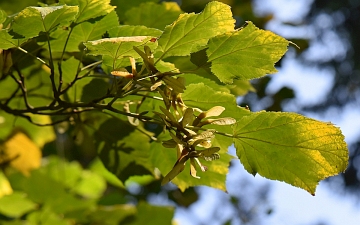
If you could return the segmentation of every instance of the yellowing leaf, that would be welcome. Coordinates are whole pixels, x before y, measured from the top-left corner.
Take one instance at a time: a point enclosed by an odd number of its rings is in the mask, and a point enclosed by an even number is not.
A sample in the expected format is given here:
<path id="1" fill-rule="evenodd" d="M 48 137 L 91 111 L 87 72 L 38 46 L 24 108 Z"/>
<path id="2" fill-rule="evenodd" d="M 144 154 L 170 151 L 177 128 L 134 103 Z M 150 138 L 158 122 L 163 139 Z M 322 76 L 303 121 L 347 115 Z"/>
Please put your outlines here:
<path id="1" fill-rule="evenodd" d="M 313 194 L 319 181 L 342 172 L 346 169 L 348 161 L 348 152 L 344 137 L 341 133 L 340 129 L 331 124 L 318 121 L 293 113 L 260 112 L 241 118 L 234 127 L 234 140 L 237 154 L 245 168 L 248 172 L 254 175 L 258 173 L 266 178 L 283 181 L 297 187 L 299 187 Z"/>
<path id="2" fill-rule="evenodd" d="M 15 132 L 4 144 L 4 148 L 6 159 L 10 160 L 10 166 L 18 170 L 25 175 L 29 175 L 31 170 L 40 167 L 41 159 L 41 155 L 42 157 L 41 151 L 37 145 L 22 132 Z"/>
<path id="3" fill-rule="evenodd" d="M 208 62 L 211 62 L 211 71 L 224 83 L 232 83 L 234 79 L 246 80 L 261 77 L 265 75 L 277 72 L 273 65 L 286 53 L 289 41 L 269 31 L 261 30 L 256 27 L 252 22 L 248 22 L 246 27 L 238 30 L 214 37 L 215 38 L 210 39 L 208 45 L 209 47 L 206 52 L 208 57 Z"/>

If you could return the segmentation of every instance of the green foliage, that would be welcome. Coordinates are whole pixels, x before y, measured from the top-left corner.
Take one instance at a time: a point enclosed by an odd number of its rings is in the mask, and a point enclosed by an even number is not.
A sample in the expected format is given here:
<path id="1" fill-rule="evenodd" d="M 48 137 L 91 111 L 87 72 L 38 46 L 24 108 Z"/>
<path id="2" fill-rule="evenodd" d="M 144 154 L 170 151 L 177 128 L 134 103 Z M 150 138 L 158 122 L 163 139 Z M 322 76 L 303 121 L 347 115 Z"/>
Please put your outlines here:
<path id="1" fill-rule="evenodd" d="M 341 149 L 346 150 L 346 144 L 340 141 L 343 137 L 340 130 L 329 123 L 325 123 L 314 120 L 292 113 L 258 112 L 242 118 L 235 126 L 234 131 L 234 140 L 238 155 L 246 170 L 253 175 L 257 173 L 267 178 L 280 180 L 304 189 L 314 194 L 317 183 L 326 177 L 337 174 L 339 170 L 346 170 L 348 156 L 345 151 L 341 151 Z"/>
<path id="2" fill-rule="evenodd" d="M 11 30 L 17 35 L 19 35 L 25 38 L 31 38 L 39 35 L 40 32 L 48 33 L 61 24 L 65 24 L 70 21 L 74 20 L 75 15 L 78 13 L 78 6 L 67 6 L 62 6 L 40 7 L 28 7 L 15 16 L 12 23 Z"/>
<path id="3" fill-rule="evenodd" d="M 182 12 L 180 8 L 177 3 L 171 2 L 163 2 L 162 4 L 158 4 L 151 2 L 147 2 L 142 4 L 137 7 L 132 8 L 125 13 L 126 18 L 125 23 L 129 25 L 143 25 L 147 27 L 155 28 L 163 30 L 165 26 L 170 24 L 175 21 Z"/>
<path id="4" fill-rule="evenodd" d="M 160 58 L 176 55 L 177 56 L 183 56 L 200 50 L 206 48 L 206 45 L 209 39 L 220 34 L 233 30 L 235 21 L 232 16 L 229 6 L 218 2 L 210 2 L 201 14 L 181 14 L 177 20 L 165 28 L 164 32 L 159 40 L 159 44 L 160 48 L 163 53 Z"/>
<path id="5" fill-rule="evenodd" d="M 271 32 L 258 29 L 252 22 L 247 22 L 242 28 L 234 30 L 234 20 L 229 6 L 219 2 L 210 2 L 201 13 L 183 13 L 176 3 L 149 1 L 112 1 L 88 0 L 63 0 L 53 5 L 29 6 L 10 18 L 1 10 L 0 51 L 0 139 L 0 164 L 4 171 L 0 181 L 0 214 L 15 223 L 25 220 L 30 224 L 72 224 L 77 223 L 100 224 L 170 224 L 174 212 L 172 208 L 155 206 L 140 202 L 131 206 L 126 199 L 127 188 L 135 182 L 139 185 L 156 184 L 157 188 L 171 181 L 182 191 L 193 186 L 204 185 L 226 191 L 225 183 L 230 161 L 238 157 L 248 172 L 288 183 L 314 194 L 319 181 L 344 171 L 347 165 L 348 151 L 340 130 L 333 125 L 304 117 L 293 113 L 253 112 L 236 104 L 236 97 L 254 90 L 249 80 L 276 72 L 274 65 L 285 53 L 290 42 Z M 39 162 L 26 168 L 22 162 L 28 158 L 30 146 L 34 153 L 43 150 L 43 166 Z M 237 157 L 228 155 L 227 150 L 232 143 L 236 147 Z M 50 156 L 53 151 L 69 160 L 78 160 L 71 162 Z M 16 149 L 17 155 L 8 154 L 12 148 Z"/>
<path id="6" fill-rule="evenodd" d="M 278 61 L 283 56 L 287 49 L 289 42 L 285 39 L 268 31 L 259 30 L 249 21 L 244 28 L 215 37 L 209 40 L 207 54 L 208 58 L 208 62 L 211 62 L 211 70 L 223 83 L 232 83 L 234 79 L 249 79 L 258 78 L 277 71 L 274 67 L 274 63 Z"/>

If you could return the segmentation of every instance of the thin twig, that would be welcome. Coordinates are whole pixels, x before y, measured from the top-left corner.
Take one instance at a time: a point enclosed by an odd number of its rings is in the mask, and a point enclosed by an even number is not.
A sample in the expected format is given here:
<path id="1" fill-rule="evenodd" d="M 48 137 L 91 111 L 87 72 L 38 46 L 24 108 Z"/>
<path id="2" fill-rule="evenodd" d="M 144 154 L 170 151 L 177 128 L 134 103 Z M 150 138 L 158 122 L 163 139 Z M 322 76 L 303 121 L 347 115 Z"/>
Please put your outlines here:
<path id="1" fill-rule="evenodd" d="M 17 92 L 20 90 L 20 86 L 18 85 L 16 89 L 11 95 L 9 98 L 3 99 L 6 100 L 4 104 L 7 105 L 8 105 L 11 100 L 16 97 Z M 1 98 L 0 101 L 2 100 Z"/>
<path id="2" fill-rule="evenodd" d="M 88 69 L 92 67 L 95 67 L 103 62 L 102 60 L 98 61 L 97 61 L 86 66 L 81 68 L 80 71 L 82 71 Z"/>
<path id="3" fill-rule="evenodd" d="M 49 64 L 48 64 L 42 59 L 36 56 L 31 53 L 30 53 L 26 50 L 20 47 L 17 47 L 17 49 L 27 54 L 36 59 L 42 63 L 49 68 L 50 68 Z"/>
<path id="4" fill-rule="evenodd" d="M 20 80 L 16 79 L 14 75 L 12 74 L 9 75 L 13 78 L 13 79 L 18 85 L 22 93 L 25 105 L 27 109 L 32 109 L 33 107 L 29 104 L 27 96 L 27 92 L 25 84 L 25 80 L 23 76 L 17 67 L 15 67 L 15 69 L 17 72 L 20 78 Z"/>

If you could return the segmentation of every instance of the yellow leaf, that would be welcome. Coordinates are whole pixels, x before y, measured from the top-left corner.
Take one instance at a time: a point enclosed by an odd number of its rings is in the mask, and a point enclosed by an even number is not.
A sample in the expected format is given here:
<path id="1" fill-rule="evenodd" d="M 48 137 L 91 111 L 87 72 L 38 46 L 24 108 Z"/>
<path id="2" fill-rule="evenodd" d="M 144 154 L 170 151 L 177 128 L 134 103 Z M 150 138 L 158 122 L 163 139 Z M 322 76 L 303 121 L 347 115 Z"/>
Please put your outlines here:
<path id="1" fill-rule="evenodd" d="M 13 193 L 13 191 L 11 186 L 9 182 L 1 170 L 0 172 L 0 198 L 5 195 L 9 195 Z"/>
<path id="2" fill-rule="evenodd" d="M 10 160 L 10 166 L 18 170 L 25 175 L 30 175 L 30 170 L 40 167 L 41 159 L 41 155 L 42 157 L 41 151 L 37 145 L 26 135 L 22 132 L 18 131 L 11 135 L 8 139 L 4 144 L 4 152 L 7 159 Z"/>

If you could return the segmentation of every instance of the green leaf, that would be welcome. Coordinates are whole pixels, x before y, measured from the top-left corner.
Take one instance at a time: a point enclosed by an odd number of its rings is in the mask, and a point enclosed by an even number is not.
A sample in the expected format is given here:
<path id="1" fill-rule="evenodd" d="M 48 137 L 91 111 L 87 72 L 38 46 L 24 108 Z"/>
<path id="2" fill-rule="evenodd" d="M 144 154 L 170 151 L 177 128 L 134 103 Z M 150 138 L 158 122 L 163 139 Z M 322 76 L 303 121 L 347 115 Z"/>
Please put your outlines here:
<path id="1" fill-rule="evenodd" d="M 2 29 L 4 30 L 0 30 L 0 48 L 3 49 L 7 49 L 11 48 L 18 47 L 22 44 L 28 40 L 29 39 L 13 39 L 13 38 L 8 32 L 6 29 Z"/>
<path id="2" fill-rule="evenodd" d="M 182 11 L 181 10 L 177 3 L 173 2 L 162 2 L 161 4 L 157 4 L 152 2 L 146 2 L 137 7 L 132 8 L 125 13 L 125 24 L 132 25 L 142 25 L 163 30 L 165 26 L 171 24 L 175 20 L 176 20 Z"/>
<path id="3" fill-rule="evenodd" d="M 128 123 L 116 118 L 111 118 L 104 122 L 97 130 L 94 135 L 95 140 L 95 144 L 98 150 L 99 157 L 108 170 L 116 175 L 124 183 L 130 176 L 150 174 L 154 170 L 148 159 L 149 157 L 149 150 L 150 146 L 149 141 L 149 137 L 133 127 Z"/>
<path id="4" fill-rule="evenodd" d="M 124 184 L 112 173 L 107 170 L 104 165 L 99 158 L 97 158 L 91 163 L 90 170 L 104 178 L 107 182 L 114 186 L 122 188 L 124 188 Z"/>
<path id="5" fill-rule="evenodd" d="M 237 154 L 245 168 L 248 172 L 254 175 L 257 173 L 269 179 L 283 181 L 292 185 L 303 189 L 314 195 L 316 187 L 319 181 L 344 171 L 348 162 L 348 151 L 342 135 L 340 129 L 329 123 L 321 122 L 293 113 L 259 112 L 242 118 L 234 127 L 234 140 Z"/>
<path id="6" fill-rule="evenodd" d="M 6 195 L 0 198 L 0 213 L 8 217 L 19 217 L 23 215 L 28 212 L 37 208 L 37 204 L 36 204 L 27 198 L 25 193 L 15 192 L 10 195 Z"/>
<path id="7" fill-rule="evenodd" d="M 151 41 L 153 37 L 145 36 L 131 36 L 133 37 L 128 37 L 106 38 L 94 41 L 90 41 L 83 44 L 88 48 L 90 55 L 102 55 L 104 63 L 105 64 L 113 69 L 117 69 L 123 67 L 124 64 L 130 64 L 128 57 L 132 57 L 137 60 L 141 56 L 132 48 L 135 46 L 139 48 L 146 45 L 153 49 L 157 46 L 157 41 L 153 42 Z"/>
<path id="8" fill-rule="evenodd" d="M 133 176 L 128 179 L 125 183 L 125 187 L 130 188 L 131 188 L 131 185 L 134 184 L 143 186 L 147 185 L 156 180 L 156 178 L 154 176 L 150 175 L 141 175 L 139 176 Z"/>
<path id="9" fill-rule="evenodd" d="M 33 170 L 35 171 L 32 171 L 31 175 L 28 179 L 27 178 L 23 187 L 25 192 L 28 194 L 29 198 L 35 202 L 40 203 L 45 203 L 49 201 L 55 202 L 51 200 L 55 195 L 58 198 L 63 198 L 66 194 L 64 187 L 61 183 L 53 179 L 48 175 L 43 173 L 38 170 Z"/>
<path id="10" fill-rule="evenodd" d="M 78 6 L 79 8 L 79 14 L 78 14 L 75 22 L 78 23 L 84 22 L 94 18 L 103 16 L 111 12 L 115 9 L 115 7 L 110 5 L 110 0 L 61 0 L 60 3 L 69 5 Z"/>
<path id="11" fill-rule="evenodd" d="M 98 99 L 106 95 L 108 91 L 109 85 L 110 84 L 103 80 L 105 79 L 103 79 L 97 78 L 93 79 L 87 84 L 82 88 L 82 92 L 81 101 L 84 102 L 90 102 L 94 100 Z"/>
<path id="12" fill-rule="evenodd" d="M 137 213 L 135 217 L 135 219 L 132 224 L 135 225 L 145 225 L 143 224 L 149 225 L 170 224 L 172 224 L 172 220 L 174 213 L 174 209 L 173 207 L 165 206 L 156 206 L 150 205 L 144 202 L 140 202 L 137 207 Z M 155 215 L 160 215 L 158 216 L 153 216 Z"/>
<path id="13" fill-rule="evenodd" d="M 198 68 L 192 71 L 197 74 L 186 77 L 191 81 L 188 83 L 200 83 L 193 80 L 196 79 L 200 79 L 207 85 L 211 87 L 216 90 L 220 90 L 226 92 L 228 91 L 236 96 L 242 96 L 251 91 L 255 92 L 255 90 L 251 85 L 250 81 L 246 80 L 235 80 L 233 84 L 228 85 L 224 85 L 220 82 L 218 78 L 214 76 L 210 69 L 211 63 L 208 63 L 208 58 L 206 54 L 206 49 L 191 54 L 191 59 L 190 57 L 191 62 L 198 66 Z"/>
<path id="14" fill-rule="evenodd" d="M 136 214 L 136 207 L 132 205 L 111 205 L 111 207 L 104 206 L 106 207 L 99 206 L 97 210 L 89 215 L 93 224 L 97 224 L 112 225 L 119 224 L 128 217 L 132 216 Z"/>
<path id="15" fill-rule="evenodd" d="M 236 103 L 236 99 L 234 95 L 226 92 L 216 91 L 210 87 L 205 85 L 202 83 L 195 84 L 191 84 L 187 86 L 185 91 L 182 95 L 183 100 L 188 107 L 198 108 L 204 111 L 208 110 L 215 106 L 220 106 L 225 107 L 226 110 L 220 115 L 223 117 L 232 117 L 236 119 L 239 119 L 246 115 L 249 115 L 249 111 L 243 108 L 238 107 Z"/>
<path id="16" fill-rule="evenodd" d="M 98 82 L 93 79 L 84 78 L 79 80 L 75 82 L 75 84 L 71 87 L 69 89 L 66 93 L 66 97 L 69 101 L 74 102 L 82 101 L 81 99 L 88 101 L 91 101 L 102 96 L 107 93 L 107 85 L 105 85 L 104 81 L 100 81 Z M 91 87 L 95 87 L 96 83 L 100 84 L 100 89 L 96 89 L 96 91 L 92 92 L 91 91 Z M 86 86 L 88 87 L 84 90 L 85 85 Z M 93 82 L 93 84 L 89 83 Z"/>
<path id="17" fill-rule="evenodd" d="M 216 106 L 221 106 L 225 108 L 225 111 L 221 113 L 221 117 L 230 117 L 236 120 L 240 120 L 244 116 L 250 115 L 250 111 L 238 106 L 236 103 L 236 97 L 229 93 L 221 91 L 217 91 L 208 86 L 207 86 L 202 83 L 196 84 L 191 84 L 187 86 L 185 91 L 182 96 L 185 103 L 188 107 L 200 108 L 201 110 L 206 111 Z M 223 152 L 227 152 L 228 148 L 232 143 L 231 138 L 224 136 L 220 135 L 216 135 L 212 142 L 214 146 L 220 147 Z M 233 130 L 232 130 L 231 126 L 225 126 L 209 125 L 205 128 L 209 128 L 215 129 L 220 132 L 228 134 L 232 134 Z"/>
<path id="18" fill-rule="evenodd" d="M 223 33 L 233 30 L 235 21 L 232 17 L 232 14 L 229 6 L 219 2 L 209 2 L 201 13 L 197 14 L 192 13 L 190 14 L 181 14 L 175 22 L 165 28 L 163 35 L 159 38 L 159 46 L 163 54 L 160 58 L 163 58 L 169 56 L 184 56 L 197 51 L 204 49 L 209 39 L 210 38 Z"/>
<path id="19" fill-rule="evenodd" d="M 71 32 L 70 37 L 67 42 L 66 51 L 73 52 L 81 51 L 84 47 L 80 43 L 93 40 L 101 39 L 106 32 L 108 32 L 115 27 L 119 26 L 118 18 L 114 10 L 108 14 L 104 16 L 96 18 L 96 21 L 85 21 L 81 23 L 74 26 Z M 55 32 L 51 33 L 51 39 L 50 44 L 51 42 L 52 51 L 62 52 L 67 38 L 68 38 L 70 30 L 68 29 L 57 29 Z"/>
<path id="20" fill-rule="evenodd" d="M 187 106 L 195 108 L 199 108 L 205 111 L 215 106 L 222 106 L 226 108 L 226 107 L 230 105 L 232 106 L 236 106 L 236 100 L 234 96 L 228 93 L 213 90 L 213 89 L 207 86 L 202 83 L 198 83 L 196 84 L 191 84 L 187 86 L 185 91 L 182 96 L 182 97 L 184 101 Z"/>
<path id="21" fill-rule="evenodd" d="M 124 21 L 126 20 L 125 13 L 129 10 L 134 7 L 138 7 L 141 3 L 150 2 L 157 2 L 160 0 L 130 0 L 132 1 L 126 0 L 113 0 L 111 1 L 112 5 L 116 6 L 116 11 L 119 16 L 120 21 Z"/>
<path id="22" fill-rule="evenodd" d="M 1 30 L 0 31 L 0 48 L 3 49 L 8 49 L 13 47 L 17 47 L 16 40 L 12 39 L 12 36 L 8 34 L 7 30 L 3 29 Z"/>
<path id="23" fill-rule="evenodd" d="M 83 169 L 79 163 L 75 161 L 69 162 L 67 162 L 55 156 L 47 157 L 47 158 L 43 160 L 46 162 L 46 166 L 40 168 L 39 170 L 55 181 L 60 183 L 64 185 L 65 187 L 70 189 L 74 187 L 79 180 L 80 180 Z M 61 173 L 59 172 L 59 168 L 61 168 Z"/>
<path id="24" fill-rule="evenodd" d="M 79 60 L 75 59 L 75 57 L 70 57 L 70 58 L 66 60 L 61 64 L 62 74 L 62 80 L 65 87 L 73 81 L 77 73 L 78 67 L 82 65 Z M 58 68 L 55 68 L 55 71 L 58 71 Z M 57 79 L 59 79 L 58 76 Z"/>
<path id="25" fill-rule="evenodd" d="M 66 189 L 65 190 L 65 185 L 57 181 L 47 174 L 46 174 L 40 170 L 34 170 L 29 178 L 25 180 L 23 184 L 23 188 L 28 197 L 35 202 L 43 204 L 47 208 L 51 209 L 53 212 L 62 214 L 74 212 L 80 210 L 85 210 L 94 207 L 95 203 L 93 200 L 81 199 L 76 196 L 75 193 L 68 193 Z M 60 170 L 59 173 L 64 172 Z"/>
<path id="26" fill-rule="evenodd" d="M 4 10 L 0 10 L 0 24 L 1 24 L 5 22 L 7 18 L 7 14 Z"/>
<path id="27" fill-rule="evenodd" d="M 159 37 L 162 33 L 162 31 L 154 28 L 149 28 L 145 26 L 138 26 L 124 25 L 120 25 L 122 26 L 118 26 L 110 30 L 109 33 L 110 37 L 117 37 L 136 36 L 148 36 Z"/>
<path id="28" fill-rule="evenodd" d="M 254 26 L 252 22 L 247 22 L 247 26 L 241 29 L 217 36 L 209 40 L 207 52 L 208 60 L 212 64 L 211 71 L 224 83 L 232 83 L 234 79 L 249 79 L 258 78 L 268 74 L 278 72 L 273 65 L 286 53 L 289 41 L 269 31 L 261 30 Z"/>
<path id="29" fill-rule="evenodd" d="M 89 171 L 82 171 L 81 178 L 78 182 L 73 188 L 74 191 L 78 194 L 87 198 L 91 198 L 95 199 L 101 197 L 101 196 L 105 190 L 106 186 L 106 183 L 104 178 L 97 174 Z"/>
<path id="30" fill-rule="evenodd" d="M 172 72 L 179 72 L 179 71 L 175 66 L 174 64 L 169 62 L 165 62 L 161 60 L 157 62 L 156 68 L 157 70 L 163 73 L 171 71 Z"/>
<path id="31" fill-rule="evenodd" d="M 67 225 L 71 224 L 71 223 L 70 219 L 67 219 L 62 216 L 58 215 L 52 211 L 48 208 L 42 208 L 42 209 L 35 211 L 28 215 L 26 219 L 27 219 L 28 224 L 43 224 L 62 225 Z"/>
<path id="32" fill-rule="evenodd" d="M 135 57 L 139 58 L 140 57 L 133 48 L 133 45 L 137 47 L 142 46 L 146 44 L 151 46 L 155 45 L 150 41 L 153 37 L 145 36 L 133 36 L 131 37 L 126 37 L 106 38 L 102 39 L 88 42 L 84 43 L 87 48 L 88 48 L 89 52 L 88 54 L 93 55 L 107 55 L 113 58 L 118 58 L 126 56 L 127 57 Z"/>
<path id="33" fill-rule="evenodd" d="M 256 90 L 252 85 L 249 80 L 234 80 L 234 81 L 231 85 L 227 85 L 227 86 L 232 94 L 236 96 L 243 96 L 247 94 L 247 93 L 251 91 L 252 92 L 256 92 Z"/>
<path id="34" fill-rule="evenodd" d="M 28 7 L 20 12 L 17 16 L 15 16 L 13 24 L 11 28 L 16 34 L 21 35 L 25 38 L 31 38 L 39 35 L 40 32 L 49 32 L 57 26 L 61 24 L 65 24 L 73 20 L 78 12 L 78 6 L 52 6 L 50 7 Z"/>

